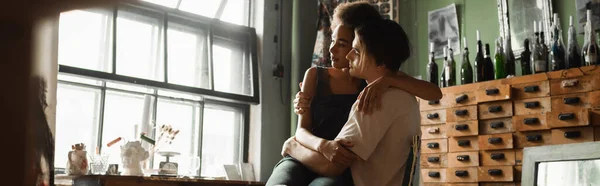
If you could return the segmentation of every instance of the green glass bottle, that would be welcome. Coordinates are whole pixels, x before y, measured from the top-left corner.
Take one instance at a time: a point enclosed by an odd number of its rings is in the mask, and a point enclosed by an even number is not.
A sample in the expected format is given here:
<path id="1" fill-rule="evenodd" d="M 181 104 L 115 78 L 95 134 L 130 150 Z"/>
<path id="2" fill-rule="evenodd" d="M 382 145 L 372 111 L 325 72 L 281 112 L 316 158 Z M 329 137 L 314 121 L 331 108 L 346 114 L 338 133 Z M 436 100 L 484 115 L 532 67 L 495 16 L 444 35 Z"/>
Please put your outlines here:
<path id="1" fill-rule="evenodd" d="M 456 80 L 456 64 L 453 57 L 454 56 L 453 51 L 453 50 L 451 47 L 451 39 L 448 39 L 448 54 L 446 66 L 445 65 L 444 69 L 446 72 L 446 78 L 445 78 L 447 82 L 446 84 L 448 87 L 453 86 L 455 86 L 457 81 Z"/>
<path id="2" fill-rule="evenodd" d="M 507 75 L 506 74 L 505 67 L 503 50 L 502 45 L 502 37 L 499 37 L 496 41 L 496 45 L 495 62 L 495 79 L 501 79 L 506 78 Z"/>
<path id="3" fill-rule="evenodd" d="M 467 45 L 467 41 L 466 37 L 463 37 L 464 45 L 464 50 L 462 62 L 460 76 L 461 74 L 461 84 L 466 84 L 473 83 L 473 70 L 470 64 L 469 58 L 469 54 Z"/>

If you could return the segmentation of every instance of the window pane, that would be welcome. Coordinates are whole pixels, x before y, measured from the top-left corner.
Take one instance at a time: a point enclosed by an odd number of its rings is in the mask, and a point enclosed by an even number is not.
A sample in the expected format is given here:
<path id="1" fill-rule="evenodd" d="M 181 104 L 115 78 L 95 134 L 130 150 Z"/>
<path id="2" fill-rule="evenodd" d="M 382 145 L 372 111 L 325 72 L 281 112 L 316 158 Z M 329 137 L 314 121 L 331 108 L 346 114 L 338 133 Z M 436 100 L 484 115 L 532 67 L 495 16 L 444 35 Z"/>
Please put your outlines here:
<path id="1" fill-rule="evenodd" d="M 201 30 L 175 24 L 169 24 L 169 28 L 167 32 L 168 50 L 168 82 L 181 85 L 203 88 L 209 89 L 209 70 L 207 60 L 205 39 L 206 37 L 205 33 Z"/>
<path id="2" fill-rule="evenodd" d="M 106 93 L 104 115 L 104 120 L 102 136 L 103 153 L 107 153 L 110 154 L 109 161 L 110 164 L 119 164 L 119 167 L 122 167 L 120 155 L 120 146 L 128 140 L 133 140 L 134 132 L 134 126 L 138 125 L 142 122 L 142 118 L 144 103 L 144 99 L 143 95 L 131 94 L 124 93 L 113 91 L 107 91 Z M 107 148 L 106 144 L 118 137 L 122 137 L 125 139 L 113 146 Z"/>
<path id="3" fill-rule="evenodd" d="M 192 94 L 183 92 L 172 91 L 164 90 L 159 90 L 157 91 L 158 95 L 174 98 L 180 98 L 192 100 L 197 101 L 202 101 L 203 99 L 204 98 L 196 94 Z"/>
<path id="4" fill-rule="evenodd" d="M 214 81 L 214 90 L 224 92 L 247 95 L 252 95 L 252 89 L 250 69 L 249 60 L 246 59 L 241 48 L 242 44 L 240 43 L 233 44 L 233 43 L 217 42 L 213 46 L 213 59 Z"/>
<path id="5" fill-rule="evenodd" d="M 181 153 L 181 156 L 172 157 L 170 160 L 174 162 L 179 162 L 179 173 L 182 174 L 186 173 L 188 167 L 181 161 L 186 159 L 189 156 L 198 156 L 199 137 L 198 139 L 199 131 L 198 115 L 200 108 L 199 104 L 191 102 L 186 102 L 167 99 L 158 99 L 156 130 L 156 136 L 160 135 L 160 127 L 163 125 L 170 125 L 175 129 L 180 131 L 170 145 L 163 145 L 159 151 L 172 151 Z M 167 160 L 164 158 L 157 154 L 155 154 L 154 167 L 158 167 L 160 162 Z"/>
<path id="6" fill-rule="evenodd" d="M 117 28 L 117 73 L 123 75 L 147 79 L 159 81 L 164 81 L 163 62 L 162 38 L 161 31 L 161 25 L 159 20 L 152 18 L 122 11 L 118 11 Z"/>
<path id="7" fill-rule="evenodd" d="M 142 0 L 145 1 L 150 2 L 156 4 L 164 6 L 171 8 L 176 8 L 178 0 Z"/>
<path id="8" fill-rule="evenodd" d="M 246 8 L 247 3 L 247 0 L 228 0 L 228 1 L 220 18 L 220 20 L 231 23 L 239 25 L 246 25 L 248 12 L 248 8 Z"/>
<path id="9" fill-rule="evenodd" d="M 196 14 L 211 18 L 214 18 L 219 7 L 221 3 L 221 0 L 182 0 L 179 9 L 183 11 L 185 11 Z"/>
<path id="10" fill-rule="evenodd" d="M 111 14 L 105 14 L 100 11 L 92 11 L 73 10 L 75 11 L 64 12 L 60 14 L 59 33 L 59 41 L 58 58 L 59 64 L 93 70 L 108 72 L 112 72 L 112 57 L 111 52 L 112 32 L 112 18 Z"/>
<path id="11" fill-rule="evenodd" d="M 100 90 L 68 85 L 59 82 L 57 89 L 56 133 L 55 138 L 56 139 L 55 160 L 55 167 L 65 167 L 67 160 L 67 154 L 71 149 L 71 145 L 78 143 L 84 143 L 87 147 L 88 153 L 93 153 L 97 142 L 97 130 L 99 118 Z"/>
<path id="12" fill-rule="evenodd" d="M 240 126 L 242 116 L 241 112 L 231 109 L 224 109 L 217 106 L 210 106 L 208 104 L 204 110 L 202 147 L 201 168 L 201 176 L 226 176 L 223 167 L 224 164 L 237 164 L 239 161 L 239 154 L 241 147 L 239 142 L 241 133 Z"/>

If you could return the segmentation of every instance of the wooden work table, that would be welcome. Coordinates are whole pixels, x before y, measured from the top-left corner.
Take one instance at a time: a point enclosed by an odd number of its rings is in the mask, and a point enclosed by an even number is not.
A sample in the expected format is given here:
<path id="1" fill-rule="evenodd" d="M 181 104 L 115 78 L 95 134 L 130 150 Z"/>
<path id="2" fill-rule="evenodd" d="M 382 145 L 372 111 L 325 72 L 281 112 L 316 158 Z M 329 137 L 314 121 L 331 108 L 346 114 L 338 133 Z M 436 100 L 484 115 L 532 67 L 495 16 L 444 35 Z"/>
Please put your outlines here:
<path id="1" fill-rule="evenodd" d="M 129 186 L 133 185 L 144 186 L 262 186 L 265 184 L 261 182 L 247 181 L 218 180 L 198 179 L 183 178 L 165 177 L 147 177 L 125 176 L 96 175 L 84 175 L 86 176 L 71 177 L 73 186 Z M 67 176 L 61 179 L 69 179 Z"/>

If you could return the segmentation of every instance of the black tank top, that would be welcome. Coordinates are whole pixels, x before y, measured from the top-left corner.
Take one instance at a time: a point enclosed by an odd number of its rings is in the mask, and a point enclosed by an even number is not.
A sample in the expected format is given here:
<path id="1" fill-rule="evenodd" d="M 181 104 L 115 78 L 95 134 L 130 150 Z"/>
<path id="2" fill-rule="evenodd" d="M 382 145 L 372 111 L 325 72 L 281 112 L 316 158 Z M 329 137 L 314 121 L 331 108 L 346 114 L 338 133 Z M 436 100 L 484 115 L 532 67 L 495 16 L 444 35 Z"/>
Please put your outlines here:
<path id="1" fill-rule="evenodd" d="M 357 99 L 358 94 L 332 94 L 329 83 L 328 69 L 319 67 L 317 70 L 317 80 L 316 93 L 312 100 L 311 106 L 312 126 L 312 132 L 314 135 L 324 139 L 333 140 L 338 134 L 348 119 L 351 108 L 354 103 Z M 366 82 L 363 81 L 360 85 L 358 90 L 361 91 L 366 86 Z"/>

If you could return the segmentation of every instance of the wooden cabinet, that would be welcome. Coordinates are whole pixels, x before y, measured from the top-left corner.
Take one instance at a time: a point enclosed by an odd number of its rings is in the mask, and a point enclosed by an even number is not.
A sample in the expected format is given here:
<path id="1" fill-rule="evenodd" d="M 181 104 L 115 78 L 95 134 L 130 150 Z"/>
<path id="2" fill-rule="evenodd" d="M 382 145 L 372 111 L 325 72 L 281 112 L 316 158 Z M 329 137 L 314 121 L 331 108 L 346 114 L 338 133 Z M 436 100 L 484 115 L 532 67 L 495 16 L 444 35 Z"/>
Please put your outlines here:
<path id="1" fill-rule="evenodd" d="M 438 101 L 430 101 L 420 100 L 422 141 L 421 146 L 421 164 L 422 170 L 438 170 L 440 176 L 433 178 L 427 177 L 424 185 L 520 185 L 521 169 L 523 162 L 523 148 L 548 145 L 600 141 L 600 68 L 593 66 L 502 79 L 442 88 L 443 98 Z"/>

